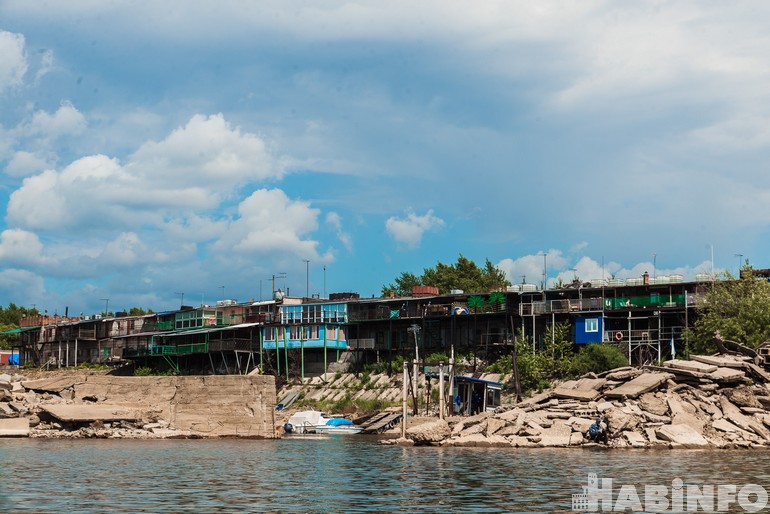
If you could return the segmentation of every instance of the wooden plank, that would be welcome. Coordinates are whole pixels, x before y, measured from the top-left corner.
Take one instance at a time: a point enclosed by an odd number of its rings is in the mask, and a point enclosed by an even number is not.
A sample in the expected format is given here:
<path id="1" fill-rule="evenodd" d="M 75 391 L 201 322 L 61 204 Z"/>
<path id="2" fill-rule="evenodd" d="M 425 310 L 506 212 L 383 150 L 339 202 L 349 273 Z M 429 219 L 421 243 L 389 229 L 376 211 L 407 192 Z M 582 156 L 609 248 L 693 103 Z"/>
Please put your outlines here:
<path id="1" fill-rule="evenodd" d="M 388 416 L 392 414 L 391 412 L 383 411 L 372 416 L 365 421 L 359 424 L 365 429 L 374 424 L 377 423 Z"/>
<path id="2" fill-rule="evenodd" d="M 371 425 L 364 429 L 364 431 L 369 433 L 373 432 L 377 432 L 387 427 L 392 423 L 394 423 L 401 418 L 401 413 L 391 413 L 383 419 L 378 422 Z"/>

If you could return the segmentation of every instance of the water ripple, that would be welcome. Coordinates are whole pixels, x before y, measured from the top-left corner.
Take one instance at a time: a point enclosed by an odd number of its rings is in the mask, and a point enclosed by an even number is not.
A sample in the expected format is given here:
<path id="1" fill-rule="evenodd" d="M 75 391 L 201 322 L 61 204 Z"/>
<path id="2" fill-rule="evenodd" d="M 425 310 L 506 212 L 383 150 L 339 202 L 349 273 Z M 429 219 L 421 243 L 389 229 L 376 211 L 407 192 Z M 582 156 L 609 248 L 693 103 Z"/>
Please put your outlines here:
<path id="1" fill-rule="evenodd" d="M 642 490 L 645 484 L 669 484 L 677 476 L 689 483 L 769 484 L 770 456 L 767 452 L 729 451 L 622 451 L 558 449 L 409 448 L 376 445 L 372 438 L 342 437 L 269 441 L 241 440 L 46 440 L 34 439 L 0 440 L 3 492 L 0 501 L 1 512 L 229 512 L 233 511 L 294 513 L 423 512 L 491 513 L 496 512 L 571 512 L 571 494 L 580 492 L 589 472 L 614 479 L 616 484 L 633 484 Z"/>

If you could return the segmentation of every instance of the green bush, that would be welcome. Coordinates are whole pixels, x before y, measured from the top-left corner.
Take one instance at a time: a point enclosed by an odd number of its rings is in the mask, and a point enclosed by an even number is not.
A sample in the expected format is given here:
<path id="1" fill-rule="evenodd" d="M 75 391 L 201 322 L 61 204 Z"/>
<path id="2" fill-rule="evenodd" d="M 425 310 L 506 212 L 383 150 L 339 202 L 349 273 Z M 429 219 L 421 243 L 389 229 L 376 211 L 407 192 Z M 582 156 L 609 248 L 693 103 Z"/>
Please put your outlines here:
<path id="1" fill-rule="evenodd" d="M 621 367 L 628 366 L 628 356 L 623 353 L 619 348 L 613 345 L 600 343 L 602 344 L 589 344 L 580 349 L 574 360 L 574 368 L 575 374 L 580 375 L 590 372 L 599 373 Z"/>
<path id="2" fill-rule="evenodd" d="M 549 327 L 541 349 L 534 349 L 531 339 L 518 337 L 517 342 L 519 376 L 523 392 L 534 390 L 541 391 L 550 386 L 553 381 L 572 379 L 589 372 L 599 373 L 612 369 L 628 365 L 627 356 L 616 346 L 608 344 L 589 344 L 577 349 L 569 339 L 569 331 L 561 324 L 557 324 L 551 331 Z M 509 374 L 513 373 L 512 355 L 508 354 L 500 357 L 486 368 L 486 372 Z"/>

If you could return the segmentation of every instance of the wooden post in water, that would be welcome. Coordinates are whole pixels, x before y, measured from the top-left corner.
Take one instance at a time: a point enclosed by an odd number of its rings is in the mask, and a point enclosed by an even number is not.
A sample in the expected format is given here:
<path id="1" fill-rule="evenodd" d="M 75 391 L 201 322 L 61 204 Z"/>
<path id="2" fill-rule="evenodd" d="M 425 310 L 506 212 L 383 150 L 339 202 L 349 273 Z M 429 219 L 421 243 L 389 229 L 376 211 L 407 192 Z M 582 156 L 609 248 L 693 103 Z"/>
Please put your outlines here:
<path id="1" fill-rule="evenodd" d="M 404 438 L 406 437 L 407 409 L 408 399 L 408 364 L 406 360 L 404 360 L 403 365 L 403 388 L 402 395 L 403 399 L 402 404 L 402 424 L 401 437 Z"/>
<path id="2" fill-rule="evenodd" d="M 418 415 L 418 380 L 419 376 L 418 371 L 418 360 L 414 358 L 413 363 L 412 390 L 413 400 L 413 415 Z"/>
<path id="3" fill-rule="evenodd" d="M 448 387 L 449 399 L 448 397 L 449 411 L 449 416 L 454 415 L 454 396 L 453 392 L 454 386 L 454 357 L 452 351 L 452 355 L 449 360 L 448 373 L 449 377 L 448 380 L 449 382 Z"/>
<path id="4" fill-rule="evenodd" d="M 443 421 L 446 407 L 446 398 L 444 386 L 444 365 L 443 361 L 440 361 L 439 366 L 439 401 L 438 405 L 439 419 Z"/>

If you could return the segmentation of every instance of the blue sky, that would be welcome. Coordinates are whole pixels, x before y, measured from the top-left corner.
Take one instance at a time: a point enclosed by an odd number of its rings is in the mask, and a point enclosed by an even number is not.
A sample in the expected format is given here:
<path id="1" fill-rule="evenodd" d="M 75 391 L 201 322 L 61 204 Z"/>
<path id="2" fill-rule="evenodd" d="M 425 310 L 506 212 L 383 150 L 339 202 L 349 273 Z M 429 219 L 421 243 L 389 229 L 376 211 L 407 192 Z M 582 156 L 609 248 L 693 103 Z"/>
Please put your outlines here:
<path id="1" fill-rule="evenodd" d="M 67 1 L 4 0 L 0 5 L 0 198 L 4 207 L 0 231 L 0 300 L 57 312 L 93 312 L 141 306 L 159 310 L 189 304 L 268 297 L 273 275 L 295 295 L 350 291 L 371 297 L 403 271 L 416 273 L 462 254 L 482 265 L 488 257 L 516 283 L 541 281 L 544 252 L 549 280 L 650 274 L 696 276 L 714 269 L 735 271 L 742 258 L 766 268 L 770 217 L 770 123 L 769 4 L 762 2 L 456 1 L 390 2 L 336 1 Z"/>

